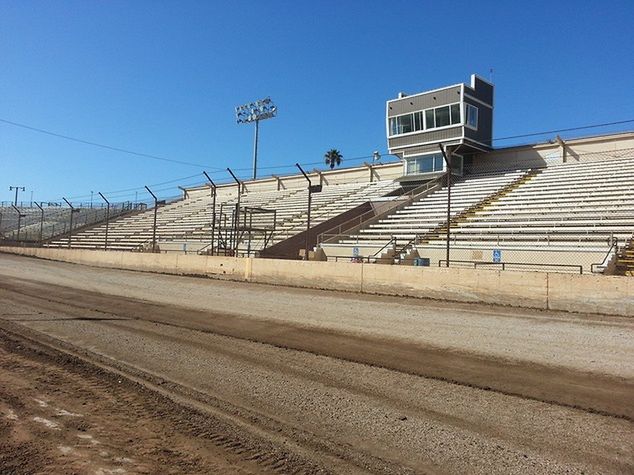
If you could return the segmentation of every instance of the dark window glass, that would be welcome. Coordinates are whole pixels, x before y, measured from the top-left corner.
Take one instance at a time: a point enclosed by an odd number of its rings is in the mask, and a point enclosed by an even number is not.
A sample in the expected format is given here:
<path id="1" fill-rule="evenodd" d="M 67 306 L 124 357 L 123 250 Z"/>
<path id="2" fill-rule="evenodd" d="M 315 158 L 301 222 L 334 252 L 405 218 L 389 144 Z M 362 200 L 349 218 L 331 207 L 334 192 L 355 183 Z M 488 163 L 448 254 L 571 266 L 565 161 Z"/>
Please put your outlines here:
<path id="1" fill-rule="evenodd" d="M 399 133 L 404 134 L 404 133 L 408 133 L 413 131 L 413 114 L 409 114 L 407 115 L 401 116 L 397 119 L 399 119 Z"/>
<path id="2" fill-rule="evenodd" d="M 450 111 L 448 106 L 443 106 L 445 107 L 440 107 L 435 109 L 436 123 L 436 127 L 441 127 L 445 126 L 450 125 Z"/>
<path id="3" fill-rule="evenodd" d="M 414 127 L 416 131 L 423 130 L 423 112 L 416 112 L 414 115 Z"/>
<path id="4" fill-rule="evenodd" d="M 454 104 L 452 105 L 451 106 L 451 124 L 459 124 L 460 122 L 460 105 L 458 104 Z"/>
<path id="5" fill-rule="evenodd" d="M 434 128 L 435 126 L 434 110 L 430 109 L 425 111 L 426 127 L 427 129 Z"/>
<path id="6" fill-rule="evenodd" d="M 429 156 L 425 157 L 422 157 L 418 159 L 420 162 L 420 166 L 419 168 L 421 173 L 431 172 L 434 171 L 434 167 L 433 169 L 434 164 L 433 157 Z"/>
<path id="7" fill-rule="evenodd" d="M 474 128 L 477 129 L 478 121 L 478 108 L 469 104 L 467 104 L 467 119 L 466 121 L 469 126 Z"/>
<path id="8" fill-rule="evenodd" d="M 434 156 L 434 171 L 442 171 L 443 169 L 443 164 L 444 160 L 441 154 L 438 154 Z"/>

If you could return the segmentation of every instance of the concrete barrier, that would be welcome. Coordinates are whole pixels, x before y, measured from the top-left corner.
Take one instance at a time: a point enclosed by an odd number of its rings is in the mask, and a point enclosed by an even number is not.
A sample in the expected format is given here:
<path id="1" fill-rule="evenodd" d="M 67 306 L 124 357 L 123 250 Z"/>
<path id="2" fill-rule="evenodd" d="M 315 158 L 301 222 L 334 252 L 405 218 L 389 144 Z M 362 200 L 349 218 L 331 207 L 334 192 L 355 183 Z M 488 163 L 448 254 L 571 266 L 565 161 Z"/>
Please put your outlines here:
<path id="1" fill-rule="evenodd" d="M 542 273 L 520 273 L 491 270 L 485 270 L 444 268 L 365 265 L 363 271 L 363 292 L 369 293 L 406 296 L 466 302 L 476 302 L 547 309 L 547 275 Z"/>
<path id="2" fill-rule="evenodd" d="M 283 285 L 332 290 L 340 290 L 362 292 L 362 276 L 363 266 L 359 264 L 349 264 L 329 262 L 299 261 L 257 258 L 251 259 L 249 281 L 279 285 Z"/>
<path id="3" fill-rule="evenodd" d="M 634 278 L 626 277 L 471 269 L 397 266 L 327 262 L 316 262 L 171 254 L 131 253 L 132 252 L 35 248 L 8 248 L 0 248 L 0 252 L 10 253 L 101 267 L 186 275 L 204 275 L 214 278 L 311 288 L 467 302 L 485 303 L 542 309 L 627 316 L 634 316 Z"/>
<path id="4" fill-rule="evenodd" d="M 584 312 L 628 316 L 634 316 L 634 278 L 630 277 L 555 274 L 553 273 L 548 275 L 549 301 L 549 309 L 576 312 L 580 311 Z"/>

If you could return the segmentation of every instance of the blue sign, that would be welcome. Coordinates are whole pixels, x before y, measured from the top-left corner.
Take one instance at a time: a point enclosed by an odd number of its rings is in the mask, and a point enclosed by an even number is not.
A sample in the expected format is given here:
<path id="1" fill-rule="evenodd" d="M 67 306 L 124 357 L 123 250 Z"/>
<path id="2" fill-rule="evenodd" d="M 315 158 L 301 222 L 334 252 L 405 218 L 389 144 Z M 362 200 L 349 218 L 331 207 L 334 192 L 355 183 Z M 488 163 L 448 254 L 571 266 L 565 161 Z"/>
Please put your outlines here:
<path id="1" fill-rule="evenodd" d="M 352 252 L 353 257 L 358 257 L 360 256 L 360 252 L 359 247 L 353 247 Z"/>
<path id="2" fill-rule="evenodd" d="M 494 249 L 493 252 L 493 257 L 492 261 L 495 263 L 500 263 L 502 259 L 502 254 L 500 249 Z"/>

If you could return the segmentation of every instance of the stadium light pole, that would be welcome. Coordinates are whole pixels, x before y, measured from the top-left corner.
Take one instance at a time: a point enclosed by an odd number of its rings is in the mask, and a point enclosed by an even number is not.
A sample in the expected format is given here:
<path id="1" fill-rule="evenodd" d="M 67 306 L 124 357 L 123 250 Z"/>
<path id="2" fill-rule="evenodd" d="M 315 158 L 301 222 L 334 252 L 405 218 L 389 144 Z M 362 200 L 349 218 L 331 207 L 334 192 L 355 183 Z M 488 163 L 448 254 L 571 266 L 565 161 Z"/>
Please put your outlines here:
<path id="1" fill-rule="evenodd" d="M 308 182 L 308 194 L 307 217 L 306 237 L 305 242 L 305 251 L 304 260 L 309 260 L 309 253 L 310 241 L 309 236 L 311 215 L 312 197 L 313 192 L 322 192 L 322 185 L 313 185 L 309 177 L 299 163 L 294 164 L 300 171 Z"/>
<path id="2" fill-rule="evenodd" d="M 35 202 L 35 204 L 40 210 L 41 215 L 40 224 L 40 235 L 39 240 L 41 244 L 43 240 L 43 227 L 44 215 L 44 211 L 42 205 L 37 202 Z"/>
<path id="3" fill-rule="evenodd" d="M 209 176 L 206 171 L 203 171 L 204 176 L 206 177 L 210 184 L 211 195 L 212 201 L 212 220 L 211 243 L 211 255 L 214 255 L 214 242 L 215 238 L 216 216 L 216 186 L 213 180 Z"/>
<path id="4" fill-rule="evenodd" d="M 109 220 L 110 203 L 104 196 L 101 192 L 98 192 L 99 195 L 104 201 L 107 205 L 106 218 L 105 240 L 104 245 L 104 251 L 107 251 L 108 243 Z"/>
<path id="5" fill-rule="evenodd" d="M 15 195 L 14 206 L 18 207 L 17 206 L 18 200 L 18 192 L 20 191 L 24 192 L 25 191 L 25 187 L 23 186 L 9 186 L 9 191 L 11 191 L 15 190 Z"/>
<path id="6" fill-rule="evenodd" d="M 235 107 L 236 120 L 238 124 L 255 123 L 254 151 L 253 154 L 253 180 L 257 179 L 257 162 L 258 148 L 259 126 L 259 121 L 275 117 L 277 114 L 277 107 L 269 97 L 239 106 Z"/>
<path id="7" fill-rule="evenodd" d="M 154 193 L 146 186 L 144 187 L 148 192 L 154 199 L 154 210 L 153 227 L 152 248 L 152 252 L 155 253 L 156 251 L 156 238 L 157 220 L 157 216 L 158 206 L 161 204 L 165 204 L 165 200 L 158 200 Z"/>
<path id="8" fill-rule="evenodd" d="M 447 191 L 448 195 L 447 202 L 447 221 L 446 244 L 446 267 L 449 267 L 450 251 L 450 233 L 451 205 L 451 158 L 452 154 L 450 149 L 446 152 L 442 144 L 439 144 L 439 147 L 445 161 L 447 168 Z"/>
<path id="9" fill-rule="evenodd" d="M 70 217 L 69 233 L 68 242 L 68 247 L 70 250 L 72 241 L 73 217 L 74 213 L 79 212 L 80 210 L 73 207 L 71 203 L 64 197 L 63 196 L 63 200 L 67 203 L 71 210 Z"/>

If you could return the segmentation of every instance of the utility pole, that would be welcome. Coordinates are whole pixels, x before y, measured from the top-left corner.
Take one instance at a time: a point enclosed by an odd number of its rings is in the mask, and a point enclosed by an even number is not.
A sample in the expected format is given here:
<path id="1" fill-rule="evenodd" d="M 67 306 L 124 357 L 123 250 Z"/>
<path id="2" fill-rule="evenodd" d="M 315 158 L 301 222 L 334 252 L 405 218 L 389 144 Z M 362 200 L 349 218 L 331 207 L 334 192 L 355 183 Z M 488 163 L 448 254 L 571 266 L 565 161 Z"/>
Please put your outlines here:
<path id="1" fill-rule="evenodd" d="M 25 191 L 25 187 L 23 186 L 9 186 L 9 191 L 11 191 L 15 190 L 15 195 L 14 206 L 18 207 L 17 206 L 18 200 L 18 192 L 20 191 L 24 192 Z"/>

